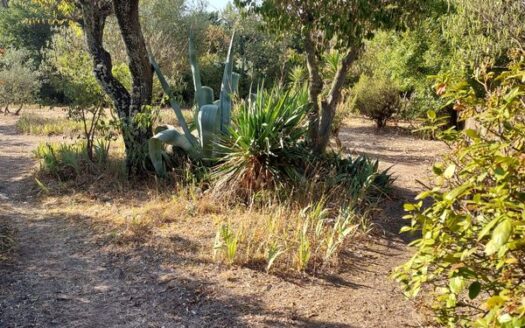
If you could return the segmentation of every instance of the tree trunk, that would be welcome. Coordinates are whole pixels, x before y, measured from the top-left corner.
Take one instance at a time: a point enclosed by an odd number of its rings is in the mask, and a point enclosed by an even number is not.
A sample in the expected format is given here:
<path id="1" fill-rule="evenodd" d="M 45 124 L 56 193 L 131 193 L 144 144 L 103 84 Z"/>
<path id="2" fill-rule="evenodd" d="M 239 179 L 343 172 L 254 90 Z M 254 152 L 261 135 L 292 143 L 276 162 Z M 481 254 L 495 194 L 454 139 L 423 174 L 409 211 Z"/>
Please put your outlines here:
<path id="1" fill-rule="evenodd" d="M 23 104 L 20 104 L 20 106 L 16 111 L 14 114 L 14 115 L 18 116 L 20 113 L 23 107 Z"/>
<path id="2" fill-rule="evenodd" d="M 309 132 L 309 142 L 312 149 L 316 150 L 319 139 L 319 125 L 320 111 L 319 98 L 323 87 L 323 83 L 319 68 L 319 60 L 312 38 L 311 32 L 308 32 L 305 38 L 305 46 L 307 66 L 309 74 L 308 94 L 309 110 L 308 116 L 309 124 L 308 130 Z"/>
<path id="3" fill-rule="evenodd" d="M 331 128 L 338 104 L 341 100 L 342 90 L 344 86 L 345 80 L 351 65 L 357 58 L 360 51 L 360 47 L 352 47 L 346 54 L 342 61 L 341 65 L 336 73 L 326 100 L 321 101 L 321 121 L 319 125 L 318 139 L 314 149 L 317 153 L 323 153 L 328 145 L 330 136 Z"/>
<path id="4" fill-rule="evenodd" d="M 113 1 L 113 5 L 109 0 L 104 1 L 92 0 L 80 0 L 85 34 L 89 52 L 93 62 L 95 76 L 104 91 L 111 97 L 121 122 L 121 128 L 124 139 L 126 154 L 126 163 L 129 174 L 134 175 L 143 171 L 145 161 L 147 157 L 147 140 L 152 136 L 151 123 L 141 124 L 135 120 L 136 114 L 142 112 L 143 106 L 149 104 L 151 100 L 152 80 L 152 71 L 149 63 L 144 40 L 138 20 L 138 0 L 128 1 Z M 123 38 L 125 42 L 130 63 L 130 69 L 133 80 L 133 85 L 131 93 L 112 75 L 112 62 L 110 54 L 103 47 L 103 34 L 106 20 L 113 10 L 116 12 Z"/>
<path id="5" fill-rule="evenodd" d="M 8 8 L 9 6 L 9 1 L 7 0 L 2 0 L 1 3 L 4 8 Z"/>
<path id="6" fill-rule="evenodd" d="M 128 141 L 134 144 L 136 150 L 128 160 L 134 163 L 133 166 L 144 164 L 144 159 L 147 159 L 147 140 L 153 136 L 151 121 L 139 122 L 135 119 L 137 114 L 142 112 L 145 105 L 151 104 L 153 79 L 153 70 L 150 63 L 145 41 L 142 33 L 139 16 L 139 0 L 113 0 L 114 9 L 126 49 L 129 61 L 129 65 L 132 78 L 132 86 L 128 119 Z"/>
<path id="7" fill-rule="evenodd" d="M 4 115 L 8 115 L 6 114 L 10 113 L 9 110 L 9 104 L 6 104 L 4 111 Z"/>

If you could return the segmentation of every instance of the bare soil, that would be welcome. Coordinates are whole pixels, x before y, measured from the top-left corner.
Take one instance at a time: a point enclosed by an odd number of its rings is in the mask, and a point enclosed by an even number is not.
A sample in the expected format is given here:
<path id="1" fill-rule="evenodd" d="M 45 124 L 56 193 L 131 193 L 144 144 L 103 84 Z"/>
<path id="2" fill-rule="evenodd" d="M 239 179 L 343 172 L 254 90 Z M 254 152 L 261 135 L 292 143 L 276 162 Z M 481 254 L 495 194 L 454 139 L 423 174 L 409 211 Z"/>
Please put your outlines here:
<path id="1" fill-rule="evenodd" d="M 411 252 L 397 232 L 401 225 L 402 203 L 415 195 L 419 189 L 416 179 L 426 180 L 432 163 L 444 149 L 439 143 L 417 139 L 393 127 L 377 134 L 371 122 L 352 118 L 340 134 L 344 145 L 351 153 L 362 153 L 380 159 L 382 167 L 390 167 L 396 177 L 394 199 L 384 201 L 384 210 L 375 220 L 379 232 L 347 250 L 341 269 L 332 275 L 293 277 L 271 275 L 248 268 L 228 268 L 194 255 L 199 244 L 182 233 L 170 237 L 171 247 L 159 255 L 159 250 L 145 245 L 121 245 L 101 236 L 95 224 L 98 218 L 95 210 L 72 214 L 64 209 L 76 198 L 48 199 L 36 196 L 33 172 L 35 163 L 31 151 L 45 138 L 17 134 L 15 116 L 1 116 L 0 121 L 0 226 L 8 226 L 16 242 L 9 259 L 0 263 L 0 327 L 320 327 L 427 327 L 427 318 L 418 311 L 417 305 L 404 299 L 396 284 L 388 278 L 390 271 L 409 257 Z M 106 206 L 112 211 L 122 211 L 129 203 L 102 199 L 86 205 L 97 209 Z M 197 217 L 190 224 L 199 230 Z"/>

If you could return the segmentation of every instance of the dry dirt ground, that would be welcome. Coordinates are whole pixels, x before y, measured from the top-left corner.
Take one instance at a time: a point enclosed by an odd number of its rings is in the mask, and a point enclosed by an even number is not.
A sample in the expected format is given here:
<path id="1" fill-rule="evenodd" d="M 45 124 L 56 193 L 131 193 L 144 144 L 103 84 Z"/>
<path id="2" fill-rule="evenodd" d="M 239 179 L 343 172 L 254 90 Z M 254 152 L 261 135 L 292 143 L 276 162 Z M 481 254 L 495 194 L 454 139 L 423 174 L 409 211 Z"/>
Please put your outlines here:
<path id="1" fill-rule="evenodd" d="M 32 149 L 45 138 L 17 134 L 15 116 L 0 116 L 0 224 L 11 227 L 16 242 L 8 261 L 0 262 L 0 327 L 381 327 L 426 327 L 427 318 L 418 312 L 416 304 L 405 300 L 395 284 L 388 277 L 390 271 L 411 255 L 406 243 L 394 233 L 401 227 L 402 202 L 415 194 L 419 188 L 414 179 L 427 179 L 429 167 L 443 149 L 437 142 L 418 140 L 393 128 L 378 134 L 369 122 L 352 118 L 341 134 L 344 146 L 351 152 L 364 153 L 380 159 L 383 167 L 394 165 L 391 170 L 396 176 L 396 198 L 384 202 L 384 212 L 375 219 L 379 233 L 368 239 L 351 251 L 341 270 L 331 276 L 317 277 L 306 276 L 301 279 L 271 275 L 247 268 L 227 268 L 191 255 L 195 245 L 182 234 L 171 237 L 172 251 L 161 257 L 153 255 L 154 251 L 146 246 L 130 248 L 120 247 L 99 236 L 90 223 L 96 219 L 91 211 L 73 216 L 60 214 L 60 207 L 68 204 L 49 202 L 35 196 L 34 187 Z"/>

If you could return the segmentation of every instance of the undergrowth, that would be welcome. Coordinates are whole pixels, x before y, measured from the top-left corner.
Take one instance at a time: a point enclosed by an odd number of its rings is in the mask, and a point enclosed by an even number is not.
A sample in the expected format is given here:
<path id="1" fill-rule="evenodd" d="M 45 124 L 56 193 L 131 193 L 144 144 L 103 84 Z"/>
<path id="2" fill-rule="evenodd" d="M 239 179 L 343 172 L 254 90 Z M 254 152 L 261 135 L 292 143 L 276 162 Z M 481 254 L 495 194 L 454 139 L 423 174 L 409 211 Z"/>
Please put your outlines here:
<path id="1" fill-rule="evenodd" d="M 32 135 L 53 136 L 64 135 L 73 136 L 82 132 L 82 123 L 65 118 L 47 118 L 33 114 L 22 114 L 17 123 L 16 126 L 19 132 Z"/>
<path id="2" fill-rule="evenodd" d="M 103 175 L 109 175 L 114 179 L 125 180 L 126 174 L 122 161 L 118 158 L 117 159 L 110 157 L 108 141 L 103 140 L 96 140 L 94 147 L 94 161 L 90 161 L 87 156 L 86 147 L 86 143 L 82 141 L 74 143 L 42 143 L 35 149 L 34 154 L 40 163 L 40 169 L 38 173 L 41 176 L 50 176 L 61 182 L 77 180 L 78 179 L 84 180 L 99 179 Z"/>

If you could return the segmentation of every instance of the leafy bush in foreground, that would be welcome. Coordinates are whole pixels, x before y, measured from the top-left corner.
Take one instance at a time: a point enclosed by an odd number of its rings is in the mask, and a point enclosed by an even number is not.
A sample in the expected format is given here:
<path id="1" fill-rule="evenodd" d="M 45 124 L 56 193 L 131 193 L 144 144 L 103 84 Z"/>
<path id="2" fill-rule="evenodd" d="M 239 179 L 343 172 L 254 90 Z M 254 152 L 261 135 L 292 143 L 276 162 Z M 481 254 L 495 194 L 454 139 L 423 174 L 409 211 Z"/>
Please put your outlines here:
<path id="1" fill-rule="evenodd" d="M 453 102 L 463 118 L 474 117 L 479 126 L 476 130 L 468 129 L 460 133 L 450 129 L 441 134 L 441 138 L 451 144 L 452 153 L 441 164 L 434 167 L 436 178 L 435 186 L 417 196 L 418 203 L 404 205 L 412 224 L 401 231 L 420 231 L 422 237 L 412 243 L 418 248 L 413 258 L 397 270 L 394 277 L 403 284 L 408 295 L 415 296 L 422 290 L 430 289 L 434 312 L 439 323 L 451 326 L 496 327 L 525 327 L 525 97 L 525 62 L 521 53 L 521 61 L 510 65 L 503 73 L 497 74 L 481 68 L 477 77 L 485 94 L 484 98 L 477 96 L 473 89 L 465 83 L 448 88 L 445 96 Z M 423 207 L 424 199 L 430 199 L 432 203 L 428 208 Z"/>

